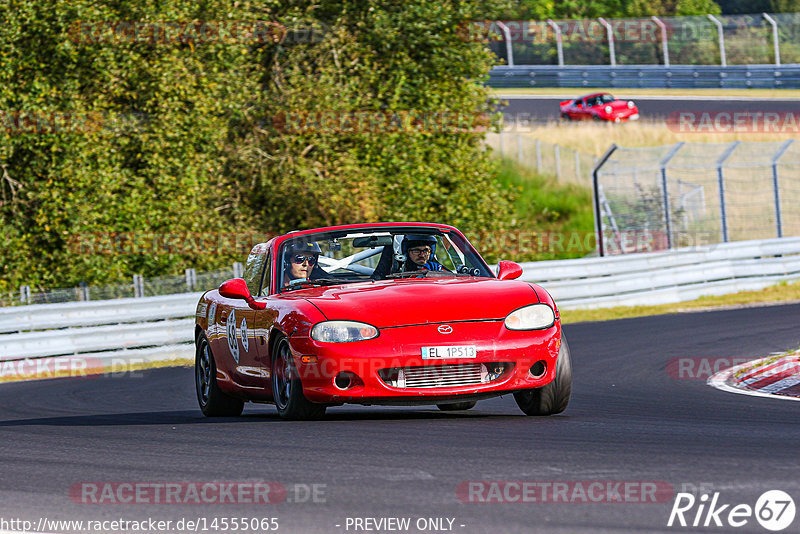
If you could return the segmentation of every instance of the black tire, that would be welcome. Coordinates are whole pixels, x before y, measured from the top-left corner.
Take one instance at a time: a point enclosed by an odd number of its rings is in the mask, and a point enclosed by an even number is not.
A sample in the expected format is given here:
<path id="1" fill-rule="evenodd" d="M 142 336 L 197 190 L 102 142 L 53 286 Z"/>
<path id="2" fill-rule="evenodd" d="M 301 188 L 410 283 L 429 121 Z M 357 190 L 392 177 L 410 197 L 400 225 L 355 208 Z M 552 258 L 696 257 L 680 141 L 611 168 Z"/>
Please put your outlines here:
<path id="1" fill-rule="evenodd" d="M 313 420 L 322 418 L 326 410 L 326 405 L 311 402 L 304 396 L 300 379 L 295 369 L 288 341 L 285 337 L 281 336 L 276 340 L 272 353 L 272 385 L 273 399 L 280 417 L 287 420 Z"/>
<path id="2" fill-rule="evenodd" d="M 205 334 L 201 333 L 196 342 L 195 379 L 196 391 L 199 405 L 203 414 L 208 417 L 229 416 L 240 416 L 244 406 L 244 401 L 226 395 L 219 389 L 216 379 L 217 370 L 214 358 Z"/>
<path id="3" fill-rule="evenodd" d="M 570 121 L 572 120 L 570 116 L 566 113 L 561 113 L 560 118 L 565 121 Z"/>
<path id="4" fill-rule="evenodd" d="M 476 405 L 476 401 L 466 401 L 462 402 L 443 404 L 437 404 L 438 408 L 443 411 L 461 411 L 468 410 L 472 408 Z"/>
<path id="5" fill-rule="evenodd" d="M 562 342 L 557 359 L 555 379 L 544 387 L 518 391 L 513 395 L 519 407 L 526 415 L 535 416 L 546 416 L 561 413 L 567 408 L 571 395 L 572 373 L 570 353 L 567 341 L 562 332 Z"/>

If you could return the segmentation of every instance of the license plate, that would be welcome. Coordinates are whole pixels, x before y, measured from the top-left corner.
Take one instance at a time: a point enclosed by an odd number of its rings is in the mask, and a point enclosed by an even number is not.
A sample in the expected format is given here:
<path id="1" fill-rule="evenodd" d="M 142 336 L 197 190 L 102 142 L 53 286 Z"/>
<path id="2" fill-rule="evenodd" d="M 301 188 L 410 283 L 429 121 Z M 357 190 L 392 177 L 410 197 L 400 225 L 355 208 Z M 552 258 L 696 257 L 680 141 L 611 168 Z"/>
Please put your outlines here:
<path id="1" fill-rule="evenodd" d="M 421 353 L 422 359 L 446 359 L 469 358 L 476 358 L 477 354 L 476 346 L 431 346 L 429 347 L 421 347 Z"/>

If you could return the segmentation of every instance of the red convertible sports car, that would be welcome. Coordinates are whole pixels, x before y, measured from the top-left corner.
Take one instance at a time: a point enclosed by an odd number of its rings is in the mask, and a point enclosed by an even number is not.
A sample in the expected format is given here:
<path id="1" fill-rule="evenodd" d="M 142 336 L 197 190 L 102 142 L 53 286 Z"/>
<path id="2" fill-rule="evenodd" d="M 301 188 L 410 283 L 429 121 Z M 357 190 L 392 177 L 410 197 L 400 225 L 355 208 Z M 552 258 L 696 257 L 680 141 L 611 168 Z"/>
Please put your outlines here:
<path id="1" fill-rule="evenodd" d="M 572 383 L 569 347 L 562 335 L 559 312 L 550 295 L 536 284 L 516 280 L 523 269 L 514 262 L 500 261 L 496 276 L 467 239 L 455 227 L 429 223 L 382 223 L 349 225 L 291 232 L 255 246 L 247 260 L 243 278 L 231 279 L 202 296 L 196 310 L 196 348 L 195 383 L 200 408 L 206 416 L 233 416 L 241 414 L 245 401 L 274 403 L 280 416 L 287 419 L 314 419 L 323 416 L 327 407 L 346 403 L 400 405 L 436 405 L 443 410 L 467 410 L 479 400 L 512 393 L 524 414 L 547 415 L 563 412 L 569 401 Z"/>
<path id="2" fill-rule="evenodd" d="M 571 100 L 559 102 L 561 118 L 567 120 L 598 120 L 616 122 L 620 122 L 639 119 L 639 110 L 633 101 L 626 101 L 618 100 L 609 93 L 595 93 Z"/>

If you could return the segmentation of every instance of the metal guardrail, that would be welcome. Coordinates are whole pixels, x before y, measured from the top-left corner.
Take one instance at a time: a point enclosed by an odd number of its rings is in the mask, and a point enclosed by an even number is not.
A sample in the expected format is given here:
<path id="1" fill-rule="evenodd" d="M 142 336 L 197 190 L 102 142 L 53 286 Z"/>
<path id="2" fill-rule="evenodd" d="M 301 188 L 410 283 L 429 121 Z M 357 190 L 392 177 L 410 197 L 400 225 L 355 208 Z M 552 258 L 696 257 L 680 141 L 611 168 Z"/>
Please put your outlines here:
<path id="1" fill-rule="evenodd" d="M 93 326 L 181 318 L 189 316 L 203 293 L 184 293 L 184 294 L 139 298 L 127 298 L 99 301 L 59 303 L 55 304 L 41 304 L 0 308 L 0 333 L 8 333 L 60 328 Z"/>
<path id="2" fill-rule="evenodd" d="M 80 356 L 82 368 L 100 366 L 107 370 L 113 369 L 115 365 L 191 358 L 193 354 L 193 320 L 194 310 L 201 293 L 187 293 L 167 296 L 113 299 L 115 300 L 30 305 L 0 308 L 0 374 L 0 379 L 14 378 L 25 368 L 25 375 L 38 373 L 40 369 L 53 371 L 45 362 L 73 356 Z M 11 363 L 21 364 L 26 361 L 31 365 L 7 365 Z"/>
<path id="3" fill-rule="evenodd" d="M 763 288 L 779 282 L 800 279 L 800 237 L 737 242 L 679 249 L 666 252 L 642 253 L 634 255 L 524 263 L 522 280 L 540 283 L 549 291 L 562 309 L 570 309 L 674 303 L 697 298 L 704 295 L 716 295 Z"/>
<path id="4" fill-rule="evenodd" d="M 505 65 L 665 65 L 775 65 L 800 63 L 800 13 L 755 13 L 735 15 L 708 15 L 613 19 L 600 17 L 592 19 L 476 21 L 466 27 L 473 38 L 490 38 L 489 47 Z"/>
<path id="5" fill-rule="evenodd" d="M 800 88 L 800 64 L 786 65 L 729 65 L 724 67 L 715 65 L 673 65 L 668 67 L 661 65 L 621 65 L 611 66 L 599 65 L 565 66 L 549 65 L 497 66 L 491 69 L 488 85 L 496 88 L 533 87 L 607 88 L 612 87 L 637 88 L 750 88 L 793 89 Z"/>
<path id="6" fill-rule="evenodd" d="M 89 353 L 110 350 L 164 345 L 182 342 L 189 342 L 193 340 L 193 319 L 188 319 L 165 321 L 110 325 L 28 332 L 4 335 L 0 340 L 0 360 L 9 360 Z"/>
<path id="7" fill-rule="evenodd" d="M 539 283 L 549 291 L 562 309 L 593 308 L 626 305 L 643 305 L 678 302 L 706 295 L 715 295 L 762 288 L 786 280 L 800 280 L 800 237 L 738 242 L 631 255 L 524 263 L 522 280 Z M 23 306 L 0 310 L 0 324 L 4 333 L 0 335 L 0 378 L 5 378 L 6 365 L 15 361 L 38 362 L 79 355 L 89 363 L 162 361 L 193 357 L 193 316 L 199 293 L 132 299 Z"/>

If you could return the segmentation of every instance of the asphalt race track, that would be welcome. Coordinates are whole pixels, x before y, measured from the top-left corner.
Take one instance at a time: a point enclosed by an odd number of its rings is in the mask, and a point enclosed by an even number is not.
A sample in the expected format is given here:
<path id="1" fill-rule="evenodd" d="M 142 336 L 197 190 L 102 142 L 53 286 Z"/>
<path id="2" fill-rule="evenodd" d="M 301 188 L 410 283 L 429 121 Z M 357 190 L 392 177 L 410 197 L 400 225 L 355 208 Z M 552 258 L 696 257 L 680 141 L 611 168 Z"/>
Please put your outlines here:
<path id="1" fill-rule="evenodd" d="M 687 112 L 699 114 L 705 112 L 751 112 L 792 112 L 797 113 L 800 109 L 800 99 L 783 99 L 736 97 L 725 97 L 723 92 L 720 97 L 640 96 L 626 97 L 623 89 L 613 93 L 617 98 L 634 100 L 639 109 L 642 120 L 646 121 L 665 120 L 672 112 Z M 581 89 L 562 89 L 564 96 L 506 95 L 500 98 L 509 103 L 501 109 L 505 113 L 516 115 L 525 114 L 524 118 L 538 121 L 559 120 L 559 102 L 584 95 L 592 91 Z"/>
<path id="2" fill-rule="evenodd" d="M 719 503 L 753 505 L 765 490 L 782 489 L 800 503 L 800 403 L 732 394 L 712 389 L 702 380 L 672 378 L 665 370 L 670 359 L 688 357 L 728 358 L 755 357 L 800 346 L 800 304 L 567 325 L 565 329 L 572 349 L 575 380 L 572 403 L 563 415 L 546 418 L 524 417 L 510 396 L 482 402 L 469 412 L 447 413 L 425 408 L 333 407 L 322 422 L 283 422 L 271 406 L 248 405 L 242 418 L 204 419 L 196 405 L 192 369 L 180 368 L 140 371 L 131 375 L 0 384 L 0 480 L 0 518 L 97 520 L 162 518 L 171 520 L 222 517 L 279 518 L 279 533 L 365 532 L 346 527 L 347 518 L 411 517 L 411 533 L 418 518 L 454 518 L 452 531 L 463 533 L 598 532 L 662 532 L 699 531 L 695 527 L 666 527 L 676 492 L 701 488 L 707 493 L 719 492 Z M 287 488 L 287 502 L 264 504 L 81 504 L 69 499 L 70 488 L 82 482 L 254 481 L 278 482 Z M 657 481 L 673 489 L 663 502 L 583 502 L 571 495 L 572 502 L 461 502 L 455 488 L 467 481 L 576 481 L 587 487 L 589 483 Z M 752 516 L 744 527 L 699 529 L 711 532 L 766 532 Z M 785 532 L 798 532 L 799 516 Z M 307 490 L 316 484 L 317 498 L 309 498 Z M 691 522 L 697 507 L 685 516 Z"/>

